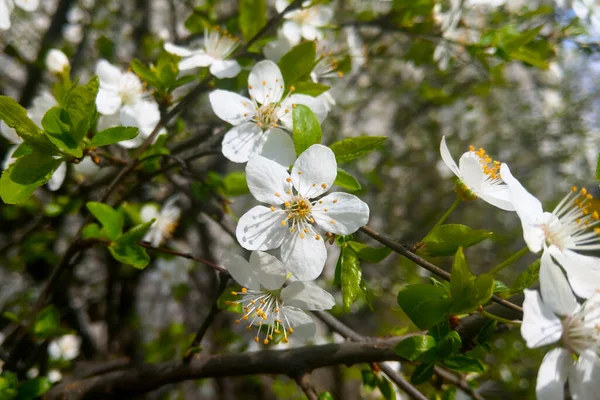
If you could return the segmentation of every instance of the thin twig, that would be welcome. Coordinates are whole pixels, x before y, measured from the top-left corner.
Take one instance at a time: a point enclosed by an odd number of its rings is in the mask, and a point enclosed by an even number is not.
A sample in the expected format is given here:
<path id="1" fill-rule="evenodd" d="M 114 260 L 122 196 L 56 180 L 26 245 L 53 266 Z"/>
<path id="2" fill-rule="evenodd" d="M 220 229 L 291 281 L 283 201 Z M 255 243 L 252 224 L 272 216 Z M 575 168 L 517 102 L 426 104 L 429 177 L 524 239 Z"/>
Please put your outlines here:
<path id="1" fill-rule="evenodd" d="M 315 387 L 312 383 L 310 379 L 310 373 L 305 373 L 296 377 L 295 380 L 297 384 L 302 390 L 308 399 L 309 400 L 318 400 L 318 392 Z"/>
<path id="2" fill-rule="evenodd" d="M 210 261 L 200 258 L 194 256 L 190 253 L 185 253 L 163 247 L 154 247 L 150 244 L 145 242 L 140 242 L 139 245 L 147 249 L 159 252 L 176 256 L 192 260 L 201 263 L 210 267 L 222 273 L 228 273 L 225 268 Z"/>
<path id="3" fill-rule="evenodd" d="M 441 367 L 436 365 L 434 368 L 434 373 L 439 377 L 453 385 L 459 388 L 470 396 L 476 400 L 486 400 L 483 396 L 479 394 L 477 390 L 469 386 L 465 379 Z"/>

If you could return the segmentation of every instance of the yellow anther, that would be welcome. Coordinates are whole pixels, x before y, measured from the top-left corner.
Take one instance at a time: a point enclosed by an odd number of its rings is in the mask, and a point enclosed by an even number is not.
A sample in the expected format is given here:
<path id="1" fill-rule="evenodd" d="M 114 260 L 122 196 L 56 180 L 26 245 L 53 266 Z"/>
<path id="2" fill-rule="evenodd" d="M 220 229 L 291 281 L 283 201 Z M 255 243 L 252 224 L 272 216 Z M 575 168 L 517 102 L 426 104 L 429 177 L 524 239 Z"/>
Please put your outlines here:
<path id="1" fill-rule="evenodd" d="M 305 227 L 303 231 L 305 232 L 303 233 L 307 233 L 310 231 L 306 228 Z"/>
<path id="2" fill-rule="evenodd" d="M 269 340 L 273 340 L 273 336 L 271 335 L 268 336 Z"/>
<path id="3" fill-rule="evenodd" d="M 253 86 L 251 85 L 249 85 L 249 89 L 253 89 Z"/>
<path id="4" fill-rule="evenodd" d="M 291 326 L 289 329 L 288 327 L 288 333 L 291 334 L 292 334 L 294 330 L 293 329 Z"/>
<path id="5" fill-rule="evenodd" d="M 469 147 L 469 151 L 474 152 L 475 152 L 475 149 L 473 145 L 470 145 Z"/>
<path id="6" fill-rule="evenodd" d="M 246 328 L 247 331 L 251 331 L 252 327 L 252 325 L 248 325 Z"/>
<path id="7" fill-rule="evenodd" d="M 249 114 L 248 113 L 244 113 L 244 117 L 248 117 Z"/>
<path id="8" fill-rule="evenodd" d="M 236 320 L 235 321 L 236 324 L 240 324 L 240 320 L 238 319 Z"/>
<path id="9" fill-rule="evenodd" d="M 245 287 L 241 289 L 242 293 L 247 293 L 247 287 L 246 289 Z"/>
<path id="10" fill-rule="evenodd" d="M 244 320 L 248 320 L 248 315 L 245 315 L 241 318 Z"/>
<path id="11" fill-rule="evenodd" d="M 334 220 L 330 220 L 331 225 L 332 224 L 335 224 L 335 221 Z"/>
<path id="12" fill-rule="evenodd" d="M 295 108 L 298 106 L 296 104 L 292 104 L 292 108 L 296 109 Z"/>
<path id="13" fill-rule="evenodd" d="M 314 223 L 315 222 L 313 218 L 312 217 L 309 219 L 310 223 Z"/>
<path id="14" fill-rule="evenodd" d="M 316 234 L 315 238 L 316 240 L 320 240 L 321 238 L 322 237 L 318 234 Z"/>
<path id="15" fill-rule="evenodd" d="M 237 292 L 233 291 L 230 293 L 235 296 L 236 294 L 237 296 Z"/>
<path id="16" fill-rule="evenodd" d="M 326 208 L 325 207 L 324 212 L 328 212 L 328 209 Z"/>
<path id="17" fill-rule="evenodd" d="M 229 304 L 230 306 L 232 302 L 228 300 L 226 302 L 225 300 L 225 305 L 229 306 Z"/>
<path id="18" fill-rule="evenodd" d="M 287 177 L 286 180 L 286 182 L 290 183 L 291 182 L 291 178 L 289 177 Z"/>
<path id="19" fill-rule="evenodd" d="M 580 192 L 581 196 L 586 196 L 587 192 L 588 191 L 584 188 L 582 188 Z"/>
<path id="20" fill-rule="evenodd" d="M 276 212 L 276 209 L 273 205 L 272 207 L 271 205 L 270 210 L 274 212 L 275 210 Z"/>
<path id="21" fill-rule="evenodd" d="M 300 233 L 300 236 L 303 240 L 305 238 L 305 234 L 304 233 Z"/>
<path id="22" fill-rule="evenodd" d="M 283 204 L 287 207 L 290 207 L 291 205 L 292 204 L 288 201 L 287 201 Z"/>
<path id="23" fill-rule="evenodd" d="M 595 221 L 596 220 L 600 219 L 600 217 L 597 211 L 595 211 L 592 213 L 592 217 Z"/>
<path id="24" fill-rule="evenodd" d="M 268 339 L 264 339 L 263 342 L 264 345 L 266 345 L 270 342 L 269 341 Z"/>
<path id="25" fill-rule="evenodd" d="M 280 197 L 280 193 L 278 192 L 276 192 L 275 195 L 276 197 Z"/>
<path id="26" fill-rule="evenodd" d="M 293 226 L 290 230 L 291 233 L 294 233 L 295 232 L 295 228 Z"/>
<path id="27" fill-rule="evenodd" d="M 338 201 L 339 200 L 335 199 L 334 198 L 333 203 L 337 203 Z"/>
<path id="28" fill-rule="evenodd" d="M 289 342 L 288 338 L 284 338 L 283 341 L 284 343 L 288 343 Z"/>
<path id="29" fill-rule="evenodd" d="M 294 91 L 295 89 L 295 87 L 294 86 L 290 86 L 290 91 Z"/>
<path id="30" fill-rule="evenodd" d="M 259 338 L 257 335 L 254 339 L 254 341 L 258 343 L 259 342 Z"/>
<path id="31" fill-rule="evenodd" d="M 571 190 L 573 191 L 571 192 L 577 192 L 578 190 L 579 189 L 575 186 L 572 186 Z"/>
<path id="32" fill-rule="evenodd" d="M 313 182 L 312 187 L 316 187 L 316 183 L 314 183 Z"/>
<path id="33" fill-rule="evenodd" d="M 302 175 L 302 171 L 298 171 L 298 175 Z"/>
<path id="34" fill-rule="evenodd" d="M 323 189 L 327 188 L 327 184 L 323 183 L 322 182 L 321 186 Z"/>
<path id="35" fill-rule="evenodd" d="M 266 85 L 266 81 L 263 80 L 262 82 L 263 86 Z"/>

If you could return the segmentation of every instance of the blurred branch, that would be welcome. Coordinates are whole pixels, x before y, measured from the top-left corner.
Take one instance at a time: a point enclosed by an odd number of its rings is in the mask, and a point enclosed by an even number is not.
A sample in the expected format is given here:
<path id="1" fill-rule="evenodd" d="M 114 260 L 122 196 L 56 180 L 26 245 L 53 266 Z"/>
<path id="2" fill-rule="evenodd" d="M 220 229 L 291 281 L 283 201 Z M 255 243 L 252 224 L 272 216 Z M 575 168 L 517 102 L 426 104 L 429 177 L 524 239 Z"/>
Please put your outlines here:
<path id="1" fill-rule="evenodd" d="M 285 350 L 265 350 L 238 354 L 198 355 L 192 358 L 191 363 L 184 363 L 180 361 L 155 364 L 139 364 L 120 370 L 85 379 L 62 383 L 52 388 L 42 399 L 49 400 L 67 398 L 71 400 L 112 395 L 128 398 L 132 395 L 151 391 L 164 385 L 183 381 L 214 377 L 266 374 L 286 375 L 295 378 L 315 369 L 335 365 L 350 365 L 364 363 L 400 360 L 394 349 L 397 342 L 405 338 L 405 336 L 368 341 L 308 346 Z"/>
<path id="2" fill-rule="evenodd" d="M 434 372 L 437 376 L 451 384 L 459 388 L 470 396 L 476 400 L 485 400 L 485 398 L 477 392 L 477 390 L 469 386 L 465 379 L 441 367 L 436 365 L 434 368 Z"/>
<path id="3" fill-rule="evenodd" d="M 309 400 L 318 400 L 318 392 L 310 380 L 310 374 L 306 373 L 296 377 L 295 380 L 298 385 L 302 390 L 308 399 Z"/>

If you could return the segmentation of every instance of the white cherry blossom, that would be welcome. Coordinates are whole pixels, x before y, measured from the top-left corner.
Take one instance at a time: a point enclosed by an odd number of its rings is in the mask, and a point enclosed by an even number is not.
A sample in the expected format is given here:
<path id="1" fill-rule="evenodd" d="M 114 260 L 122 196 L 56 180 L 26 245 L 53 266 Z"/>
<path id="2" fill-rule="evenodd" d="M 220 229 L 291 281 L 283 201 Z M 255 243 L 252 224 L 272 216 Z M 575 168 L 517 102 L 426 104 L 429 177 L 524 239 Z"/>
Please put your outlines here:
<path id="1" fill-rule="evenodd" d="M 440 148 L 441 157 L 443 161 L 453 173 L 457 176 L 459 180 L 458 184 L 467 189 L 466 193 L 469 197 L 474 196 L 483 200 L 492 205 L 504 210 L 511 211 L 516 210 L 511 201 L 510 194 L 507 185 L 504 184 L 499 172 L 500 167 L 500 163 L 491 159 L 483 149 L 476 150 L 472 145 L 469 151 L 464 153 L 461 157 L 458 166 L 450 154 L 444 137 L 442 137 Z"/>
<path id="2" fill-rule="evenodd" d="M 180 207 L 175 206 L 179 196 L 175 195 L 167 200 L 160 211 L 157 206 L 150 204 L 144 206 L 141 210 L 140 215 L 143 222 L 147 222 L 153 219 L 156 219 L 142 240 L 150 242 L 153 247 L 158 247 L 172 236 L 173 232 L 177 226 L 181 213 Z"/>
<path id="3" fill-rule="evenodd" d="M 231 78 L 237 76 L 241 70 L 239 63 L 235 60 L 227 60 L 238 46 L 239 44 L 238 40 L 226 32 L 222 32 L 217 28 L 209 30 L 205 28 L 204 39 L 204 48 L 195 50 L 184 47 L 175 45 L 171 43 L 165 43 L 164 47 L 167 52 L 183 57 L 178 66 L 180 70 L 187 70 L 199 67 L 210 67 L 210 73 L 218 78 Z"/>
<path id="4" fill-rule="evenodd" d="M 218 117 L 235 126 L 226 133 L 222 143 L 222 152 L 229 160 L 239 163 L 247 162 L 250 157 L 257 154 L 273 159 L 286 166 L 292 164 L 295 158 L 295 154 L 292 139 L 281 127 L 291 130 L 292 126 L 292 111 L 296 104 L 303 104 L 309 107 L 321 122 L 326 118 L 327 112 L 324 104 L 319 100 L 310 96 L 298 94 L 292 94 L 284 97 L 285 88 L 281 72 L 276 64 L 268 60 L 257 63 L 253 68 L 248 79 L 250 99 L 235 93 L 223 90 L 216 90 L 210 93 L 209 98 L 213 110 Z M 264 153 L 264 146 L 271 150 L 276 146 L 265 146 L 271 140 L 276 140 L 279 144 L 275 152 Z"/>
<path id="5" fill-rule="evenodd" d="M 278 259 L 267 253 L 256 251 L 251 254 L 249 262 L 237 255 L 228 255 L 223 264 L 230 274 L 242 287 L 241 291 L 232 294 L 241 296 L 240 300 L 229 303 L 234 305 L 241 304 L 245 314 L 235 322 L 247 324 L 247 329 L 251 330 L 253 326 L 259 328 L 253 340 L 267 344 L 274 340 L 274 335 L 282 335 L 284 344 L 288 342 L 288 337 L 292 334 L 302 339 L 309 339 L 315 335 L 316 329 L 314 321 L 303 310 L 320 311 L 330 309 L 335 305 L 335 300 L 329 293 L 312 282 L 296 281 Z"/>
<path id="6" fill-rule="evenodd" d="M 24 10 L 29 12 L 34 11 L 38 8 L 39 0 L 0 0 L 0 30 L 8 30 L 11 26 L 10 15 L 14 9 L 15 5 L 20 8 Z"/>
<path id="7" fill-rule="evenodd" d="M 72 334 L 68 334 L 61 337 L 51 342 L 48 347 L 48 353 L 51 359 L 56 360 L 65 360 L 69 361 L 77 358 L 80 352 L 81 338 L 77 336 Z"/>
<path id="8" fill-rule="evenodd" d="M 333 17 L 333 9 L 325 5 L 311 5 L 310 0 L 302 3 L 302 8 L 291 11 L 284 15 L 285 21 L 282 27 L 282 34 L 294 45 L 298 44 L 302 38 L 309 40 L 323 39 L 323 34 L 320 29 L 327 25 Z M 279 13 L 283 12 L 290 3 L 288 0 L 276 0 L 276 8 Z"/>
<path id="9" fill-rule="evenodd" d="M 347 235 L 353 233 L 368 222 L 369 210 L 368 205 L 353 195 L 345 193 L 332 193 L 322 197 L 334 183 L 337 173 L 337 166 L 334 154 L 329 148 L 322 145 L 313 145 L 300 155 L 294 165 L 290 175 L 285 167 L 260 155 L 251 158 L 246 167 L 247 182 L 251 193 L 258 201 L 271 205 L 266 207 L 261 205 L 253 207 L 241 217 L 237 225 L 236 236 L 241 245 L 248 250 L 266 250 L 280 248 L 281 259 L 285 266 L 300 280 L 311 280 L 317 278 L 321 273 L 326 260 L 327 253 L 324 240 L 322 236 L 325 232 L 341 235 Z"/>
<path id="10" fill-rule="evenodd" d="M 564 276 L 560 273 L 553 277 L 552 291 L 548 291 L 548 297 L 543 296 L 543 300 L 537 291 L 524 289 L 525 299 L 523 305 L 523 319 L 521 327 L 521 333 L 528 347 L 534 348 L 551 344 L 562 340 L 562 347 L 549 351 L 544 358 L 538 372 L 536 388 L 537 399 L 564 400 L 564 385 L 568 381 L 572 399 L 585 400 L 597 399 L 600 388 L 600 330 L 600 294 L 596 293 L 580 306 L 575 299 Z M 579 357 L 575 362 L 572 353 Z M 542 257 L 550 258 L 549 254 Z"/>
<path id="11" fill-rule="evenodd" d="M 544 212 L 540 201 L 528 192 L 517 179 L 513 177 L 508 166 L 502 163 L 501 170 L 502 176 L 509 188 L 513 204 L 522 224 L 524 240 L 532 253 L 542 252 L 549 257 L 542 256 L 540 271 L 540 282 L 542 295 L 546 300 L 550 297 L 546 292 L 552 290 L 552 284 L 545 281 L 543 275 L 561 273 L 558 264 L 562 267 L 566 273 L 573 292 L 579 297 L 587 298 L 594 294 L 600 286 L 600 258 L 581 254 L 577 251 L 600 250 L 600 230 L 597 226 L 600 218 L 597 212 L 590 210 L 588 206 L 592 196 L 584 189 L 579 190 L 573 187 L 571 192 L 560 202 L 552 212 Z"/>
<path id="12" fill-rule="evenodd" d="M 68 57 L 61 51 L 57 49 L 50 49 L 47 54 L 45 59 L 46 67 L 48 71 L 54 74 L 60 75 L 71 69 L 70 68 L 70 63 Z"/>

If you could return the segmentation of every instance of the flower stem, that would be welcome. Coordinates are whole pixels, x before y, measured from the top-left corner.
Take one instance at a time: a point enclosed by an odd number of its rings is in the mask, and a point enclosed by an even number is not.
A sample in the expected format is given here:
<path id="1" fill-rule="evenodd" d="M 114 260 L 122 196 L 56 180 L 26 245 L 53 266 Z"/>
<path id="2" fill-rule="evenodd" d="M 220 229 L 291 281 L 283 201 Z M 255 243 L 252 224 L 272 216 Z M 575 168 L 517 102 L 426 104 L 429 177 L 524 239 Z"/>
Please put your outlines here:
<path id="1" fill-rule="evenodd" d="M 450 207 L 438 221 L 425 236 L 426 237 L 435 229 L 443 223 L 449 216 L 456 207 L 460 204 L 461 200 L 459 196 L 457 196 L 454 202 Z"/>
<path id="2" fill-rule="evenodd" d="M 521 322 L 519 321 L 511 320 L 500 317 L 495 315 L 488 312 L 481 308 L 480 313 L 486 317 L 504 324 L 520 326 Z"/>
<path id="3" fill-rule="evenodd" d="M 507 259 L 493 268 L 489 273 L 489 274 L 493 275 L 500 271 L 501 270 L 515 262 L 518 259 L 529 252 L 529 250 L 527 246 L 525 246 L 525 247 L 515 253 Z"/>

